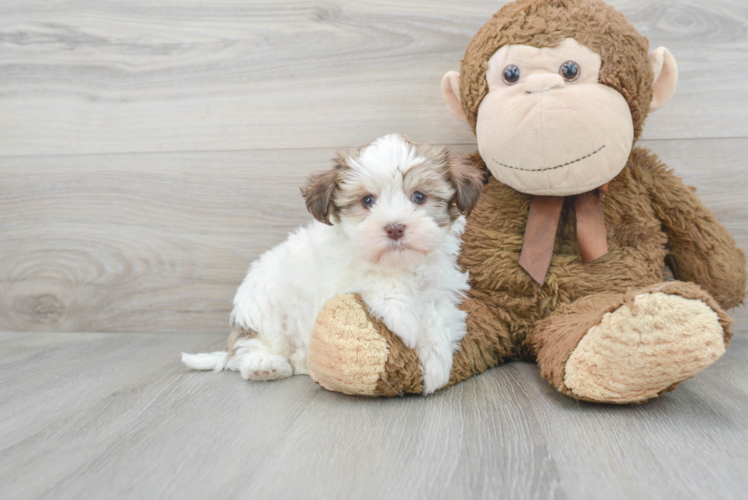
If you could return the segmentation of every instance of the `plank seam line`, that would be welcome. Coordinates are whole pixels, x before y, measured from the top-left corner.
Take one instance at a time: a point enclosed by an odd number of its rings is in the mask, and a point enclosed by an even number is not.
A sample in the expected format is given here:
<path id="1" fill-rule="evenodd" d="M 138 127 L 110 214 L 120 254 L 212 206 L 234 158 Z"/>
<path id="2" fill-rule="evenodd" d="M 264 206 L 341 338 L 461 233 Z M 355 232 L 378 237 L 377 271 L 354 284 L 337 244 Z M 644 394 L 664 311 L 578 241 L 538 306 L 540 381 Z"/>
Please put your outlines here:
<path id="1" fill-rule="evenodd" d="M 127 152 L 123 151 L 111 152 L 71 153 L 29 154 L 7 155 L 0 152 L 0 158 L 8 159 L 19 158 L 48 157 L 92 156 L 114 156 L 137 155 L 153 155 L 219 153 L 239 153 L 285 151 L 307 151 L 328 150 L 355 147 L 359 146 L 337 145 L 339 146 L 299 147 L 277 148 L 232 149 L 200 150 L 179 150 L 157 151 L 139 151 Z M 645 142 L 660 142 L 693 141 L 743 140 L 748 139 L 748 136 L 737 136 L 733 137 L 710 137 L 688 138 L 652 138 L 640 139 L 638 143 Z M 477 147 L 476 143 L 447 143 L 435 141 L 434 143 L 448 147 L 461 146 L 472 146 Z"/>

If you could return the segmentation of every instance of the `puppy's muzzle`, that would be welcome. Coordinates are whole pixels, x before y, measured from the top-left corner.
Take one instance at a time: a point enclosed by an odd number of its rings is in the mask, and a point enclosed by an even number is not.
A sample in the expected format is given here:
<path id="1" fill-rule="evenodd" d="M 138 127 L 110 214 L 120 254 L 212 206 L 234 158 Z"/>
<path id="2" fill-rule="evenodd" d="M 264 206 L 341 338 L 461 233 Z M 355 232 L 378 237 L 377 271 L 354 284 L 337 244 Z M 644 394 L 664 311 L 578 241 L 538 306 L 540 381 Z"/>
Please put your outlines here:
<path id="1" fill-rule="evenodd" d="M 385 227 L 385 230 L 389 238 L 396 241 L 403 237 L 405 229 L 405 226 L 402 224 L 390 224 Z"/>

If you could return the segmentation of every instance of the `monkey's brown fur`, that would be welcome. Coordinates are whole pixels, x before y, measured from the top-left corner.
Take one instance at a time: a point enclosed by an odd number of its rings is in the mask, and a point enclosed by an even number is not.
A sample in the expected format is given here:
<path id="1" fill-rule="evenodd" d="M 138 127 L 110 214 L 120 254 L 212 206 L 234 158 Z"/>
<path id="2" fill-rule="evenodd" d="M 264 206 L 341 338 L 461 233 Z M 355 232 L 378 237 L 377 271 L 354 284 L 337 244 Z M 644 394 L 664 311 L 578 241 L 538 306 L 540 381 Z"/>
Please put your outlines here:
<path id="1" fill-rule="evenodd" d="M 646 149 L 634 148 L 623 171 L 613 180 L 609 194 L 601 194 L 609 247 L 608 255 L 584 265 L 577 246 L 573 199 L 567 199 L 561 215 L 552 261 L 543 287 L 537 284 L 518 264 L 532 198 L 490 178 L 474 211 L 468 219 L 460 263 L 470 274 L 472 288 L 462 307 L 468 314 L 468 331 L 455 357 L 450 384 L 469 378 L 509 359 L 538 360 L 542 375 L 561 392 L 584 399 L 564 385 L 565 364 L 583 336 L 604 317 L 641 294 L 660 292 L 703 302 L 715 312 L 721 326 L 725 347 L 731 339 L 730 318 L 722 311 L 743 303 L 746 283 L 745 256 L 729 233 L 688 187 Z M 504 7 L 480 30 L 468 47 L 461 71 L 461 103 L 474 129 L 478 108 L 487 91 L 485 74 L 489 58 L 504 44 L 525 44 L 537 47 L 554 47 L 566 38 L 574 38 L 602 56 L 600 82 L 617 90 L 627 100 L 633 117 L 636 139 L 640 136 L 652 96 L 653 74 L 647 58 L 648 43 L 619 13 L 599 0 L 520 0 Z M 374 319 L 370 324 L 387 340 L 388 356 L 379 384 L 365 395 L 388 395 L 421 391 L 418 357 Z M 666 261 L 680 282 L 663 283 L 663 271 Z M 331 302 L 319 315 L 324 316 L 337 307 L 352 307 Z M 477 169 L 485 166 L 477 153 L 473 157 Z M 311 374 L 325 386 L 325 379 Z"/>

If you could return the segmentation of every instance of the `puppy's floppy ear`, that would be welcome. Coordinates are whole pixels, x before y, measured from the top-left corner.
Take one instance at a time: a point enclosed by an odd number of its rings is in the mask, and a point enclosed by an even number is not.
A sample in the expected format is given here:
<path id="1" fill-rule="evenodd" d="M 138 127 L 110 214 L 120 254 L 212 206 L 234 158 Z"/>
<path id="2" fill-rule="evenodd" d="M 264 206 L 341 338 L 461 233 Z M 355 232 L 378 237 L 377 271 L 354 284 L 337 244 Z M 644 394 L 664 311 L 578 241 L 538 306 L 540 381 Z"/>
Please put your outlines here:
<path id="1" fill-rule="evenodd" d="M 301 192 L 305 200 L 306 206 L 308 210 L 315 219 L 328 225 L 332 225 L 331 218 L 334 212 L 335 208 L 333 201 L 333 195 L 337 186 L 338 172 L 337 166 L 329 170 L 312 174 L 307 181 L 304 187 L 301 188 Z"/>
<path id="2" fill-rule="evenodd" d="M 458 210 L 466 216 L 470 214 L 477 204 L 481 195 L 485 181 L 485 171 L 481 168 L 482 164 L 482 160 L 476 155 L 456 154 L 449 151 L 447 153 L 448 176 L 456 191 L 454 200 Z"/>

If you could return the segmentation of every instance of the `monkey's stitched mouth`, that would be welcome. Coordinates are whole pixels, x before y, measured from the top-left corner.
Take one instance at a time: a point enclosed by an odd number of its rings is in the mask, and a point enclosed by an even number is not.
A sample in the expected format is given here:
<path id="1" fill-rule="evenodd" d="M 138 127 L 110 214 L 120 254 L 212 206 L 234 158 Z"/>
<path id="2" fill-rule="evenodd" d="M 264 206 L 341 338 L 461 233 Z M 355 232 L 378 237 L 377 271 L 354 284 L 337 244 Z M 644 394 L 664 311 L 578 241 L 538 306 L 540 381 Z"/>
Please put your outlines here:
<path id="1" fill-rule="evenodd" d="M 603 145 L 597 150 L 587 155 L 577 159 L 557 166 L 539 169 L 529 169 L 507 165 L 492 158 L 492 161 L 497 164 L 506 168 L 529 172 L 542 172 L 546 171 L 553 170 L 565 167 L 581 161 L 590 157 L 598 153 L 606 147 L 606 145 Z"/>

